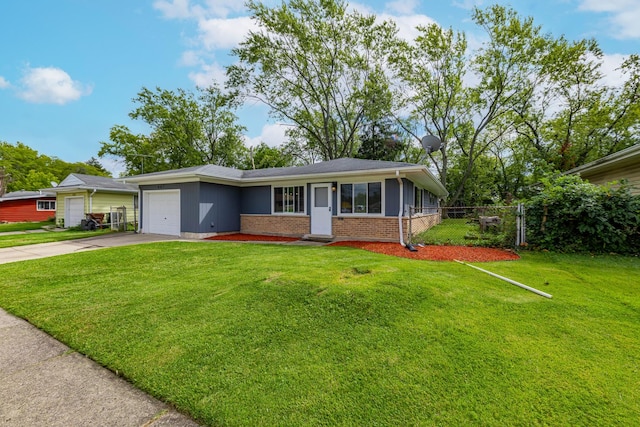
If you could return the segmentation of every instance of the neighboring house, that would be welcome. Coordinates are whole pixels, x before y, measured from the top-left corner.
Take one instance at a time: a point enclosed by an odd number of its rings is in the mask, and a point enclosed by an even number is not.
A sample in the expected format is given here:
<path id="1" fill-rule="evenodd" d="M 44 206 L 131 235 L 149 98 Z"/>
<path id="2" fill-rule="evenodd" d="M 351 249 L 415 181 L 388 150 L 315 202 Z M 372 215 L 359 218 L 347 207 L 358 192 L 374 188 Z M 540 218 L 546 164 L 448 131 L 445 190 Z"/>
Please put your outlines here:
<path id="1" fill-rule="evenodd" d="M 21 222 L 44 221 L 56 216 L 56 198 L 55 193 L 38 191 L 18 191 L 4 194 L 0 199 L 0 222 Z"/>
<path id="2" fill-rule="evenodd" d="M 56 216 L 58 224 L 66 228 L 79 225 L 88 213 L 106 214 L 105 221 L 110 221 L 109 214 L 118 208 L 124 206 L 126 210 L 127 221 L 132 221 L 136 215 L 134 208 L 137 202 L 138 189 L 136 185 L 122 183 L 111 178 L 73 173 L 65 178 L 57 187 L 45 189 L 56 194 Z"/>
<path id="3" fill-rule="evenodd" d="M 406 239 L 409 207 L 417 204 L 423 207 L 438 208 L 440 199 L 447 195 L 446 189 L 424 165 L 344 158 L 298 167 L 274 168 L 243 171 L 214 165 L 208 165 L 121 178 L 122 182 L 138 184 L 140 190 L 141 232 L 175 235 L 186 237 L 206 237 L 222 233 L 237 232 L 302 237 L 306 235 L 346 239 L 363 239 L 396 241 Z M 415 232 L 439 223 L 438 209 L 433 209 L 412 225 Z"/>
<path id="4" fill-rule="evenodd" d="M 586 180 L 593 184 L 601 185 L 624 179 L 628 181 L 631 188 L 631 193 L 636 195 L 640 194 L 640 144 L 638 144 L 568 171 L 567 174 L 579 174 L 581 178 Z"/>

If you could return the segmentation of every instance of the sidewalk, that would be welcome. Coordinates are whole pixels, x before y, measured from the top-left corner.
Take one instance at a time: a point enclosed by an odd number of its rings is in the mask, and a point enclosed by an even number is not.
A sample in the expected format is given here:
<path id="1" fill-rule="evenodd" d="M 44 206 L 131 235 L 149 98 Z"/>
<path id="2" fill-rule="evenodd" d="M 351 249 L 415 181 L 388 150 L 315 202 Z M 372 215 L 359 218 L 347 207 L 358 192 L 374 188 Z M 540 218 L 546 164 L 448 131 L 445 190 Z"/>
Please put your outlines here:
<path id="1" fill-rule="evenodd" d="M 149 427 L 182 426 L 186 427 L 199 426 L 195 422 L 163 403 L 138 390 L 121 378 L 87 358 L 71 350 L 66 346 L 23 320 L 16 318 L 0 308 L 0 426 L 144 426 Z"/>
<path id="2" fill-rule="evenodd" d="M 193 420 L 177 412 L 169 406 L 147 395 L 110 371 L 71 349 L 23 320 L 13 316 L 0 308 L 0 426 L 22 427 L 27 426 L 140 426 L 151 427 L 182 426 L 186 427 L 199 426 Z M 129 233 L 119 233 L 92 238 L 0 249 L 0 264 L 101 248 L 176 239 L 170 236 L 144 235 Z"/>

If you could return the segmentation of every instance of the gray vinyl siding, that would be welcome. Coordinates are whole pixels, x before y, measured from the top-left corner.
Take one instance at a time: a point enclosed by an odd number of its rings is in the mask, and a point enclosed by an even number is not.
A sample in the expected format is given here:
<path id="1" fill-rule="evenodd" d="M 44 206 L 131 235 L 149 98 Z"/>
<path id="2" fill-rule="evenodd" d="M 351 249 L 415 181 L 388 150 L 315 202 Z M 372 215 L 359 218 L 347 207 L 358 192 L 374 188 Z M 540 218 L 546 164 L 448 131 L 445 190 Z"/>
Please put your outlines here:
<path id="1" fill-rule="evenodd" d="M 389 217 L 392 216 L 398 216 L 399 206 L 399 184 L 397 179 L 385 179 L 385 216 Z M 403 181 L 406 185 L 407 181 L 403 179 Z"/>
<path id="2" fill-rule="evenodd" d="M 146 191 L 161 190 L 171 190 L 180 189 L 181 232 L 193 232 L 194 218 L 197 225 L 197 216 L 198 212 L 194 210 L 195 206 L 197 210 L 198 202 L 198 187 L 199 183 L 195 182 L 190 183 L 162 184 L 140 186 L 139 188 L 142 192 Z M 140 218 L 144 218 L 144 209 L 146 209 L 145 203 L 140 203 Z M 144 230 L 145 223 L 140 225 Z"/>
<path id="3" fill-rule="evenodd" d="M 410 213 L 410 207 L 414 205 L 415 186 L 413 182 L 403 179 L 404 185 L 404 200 L 403 198 L 404 205 L 404 209 L 403 216 L 408 216 Z"/>
<path id="4" fill-rule="evenodd" d="M 180 189 L 181 232 L 206 233 L 240 231 L 240 218 L 241 188 L 218 184 L 193 182 L 191 183 L 167 184 L 140 186 L 141 191 Z M 141 205 L 141 219 L 145 207 Z"/>
<path id="5" fill-rule="evenodd" d="M 399 208 L 399 195 L 400 197 L 399 184 L 396 178 L 385 180 L 385 216 L 389 217 L 392 216 L 398 216 Z M 403 185 L 403 198 L 404 210 L 403 215 L 405 216 L 409 215 L 409 208 L 414 204 L 414 198 L 415 184 L 411 181 L 404 178 L 402 179 Z M 431 194 L 426 189 L 425 192 Z"/>
<path id="6" fill-rule="evenodd" d="M 240 231 L 240 213 L 242 196 L 241 189 L 237 187 L 223 185 L 219 185 L 218 214 L 218 224 L 216 232 L 221 232 Z"/>
<path id="7" fill-rule="evenodd" d="M 177 184 L 182 187 L 180 192 L 181 228 L 181 232 L 198 232 L 198 226 L 199 222 L 198 213 L 199 215 L 198 209 L 200 197 L 200 193 L 199 189 L 200 183 L 197 182 L 193 183 Z"/>
<path id="8" fill-rule="evenodd" d="M 198 227 L 197 232 L 202 233 L 215 233 L 236 231 L 240 231 L 240 222 L 241 188 L 226 185 L 205 183 L 200 183 L 200 197 L 198 207 Z"/>
<path id="9" fill-rule="evenodd" d="M 266 185 L 264 186 L 246 187 L 242 189 L 241 212 L 243 214 L 271 214 L 272 210 L 271 205 L 271 186 Z"/>

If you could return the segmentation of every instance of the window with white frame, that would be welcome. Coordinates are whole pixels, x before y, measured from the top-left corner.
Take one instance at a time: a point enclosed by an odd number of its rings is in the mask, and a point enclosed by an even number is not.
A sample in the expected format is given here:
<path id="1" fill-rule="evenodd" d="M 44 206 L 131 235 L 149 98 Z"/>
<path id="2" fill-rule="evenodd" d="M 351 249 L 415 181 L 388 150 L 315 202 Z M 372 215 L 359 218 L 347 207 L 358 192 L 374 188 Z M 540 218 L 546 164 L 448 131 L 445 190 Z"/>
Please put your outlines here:
<path id="1" fill-rule="evenodd" d="M 56 201 L 54 200 L 38 200 L 37 203 L 37 210 L 40 211 L 52 211 L 56 210 Z"/>
<path id="2" fill-rule="evenodd" d="M 273 213 L 305 213 L 305 186 L 284 186 L 282 187 L 273 187 Z"/>
<path id="3" fill-rule="evenodd" d="M 340 185 L 340 214 L 382 214 L 382 182 L 370 182 L 368 183 L 346 183 Z"/>

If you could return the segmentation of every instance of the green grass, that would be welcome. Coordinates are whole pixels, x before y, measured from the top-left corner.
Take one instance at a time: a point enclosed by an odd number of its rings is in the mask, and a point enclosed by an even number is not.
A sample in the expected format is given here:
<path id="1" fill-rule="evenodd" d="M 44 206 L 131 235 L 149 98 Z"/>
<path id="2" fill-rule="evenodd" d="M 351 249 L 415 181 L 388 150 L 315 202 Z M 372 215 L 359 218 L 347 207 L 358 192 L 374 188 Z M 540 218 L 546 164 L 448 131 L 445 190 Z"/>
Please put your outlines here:
<path id="1" fill-rule="evenodd" d="M 42 221 L 38 222 L 26 222 L 12 223 L 0 224 L 0 233 L 5 232 L 23 231 L 36 230 L 40 229 L 46 226 L 55 226 L 54 221 Z"/>
<path id="2" fill-rule="evenodd" d="M 478 227 L 477 225 L 473 226 L 469 224 L 467 219 L 444 219 L 441 223 L 420 234 L 415 237 L 415 241 L 420 241 L 429 244 L 439 244 L 464 245 L 469 242 L 464 237 L 472 231 L 477 231 Z"/>
<path id="3" fill-rule="evenodd" d="M 413 237 L 412 241 L 433 245 L 464 245 L 502 247 L 513 247 L 515 244 L 515 236 L 511 236 L 514 232 L 509 233 L 501 232 L 497 233 L 491 229 L 483 233 L 480 230 L 480 225 L 476 222 L 472 222 L 470 218 L 463 218 L 461 219 L 443 219 L 441 223 Z M 504 223 L 500 228 L 512 230 L 511 218 L 503 218 Z"/>
<path id="4" fill-rule="evenodd" d="M 553 300 L 546 299 L 457 263 L 417 261 L 386 256 L 344 247 L 304 247 L 208 242 L 167 242 L 94 251 L 0 266 L 0 306 L 24 318 L 155 395 L 209 425 L 242 426 L 364 425 L 369 426 L 439 425 L 635 425 L 640 415 L 640 280 L 640 262 L 637 258 L 608 256 L 596 257 L 525 253 L 520 261 L 481 264 L 484 268 L 553 294 Z"/>
<path id="5" fill-rule="evenodd" d="M 67 240 L 86 238 L 109 233 L 112 231 L 108 229 L 90 231 L 70 230 L 60 231 L 53 231 L 38 233 L 34 233 L 10 235 L 0 235 L 0 248 L 3 248 L 28 245 L 42 243 L 48 243 Z"/>

